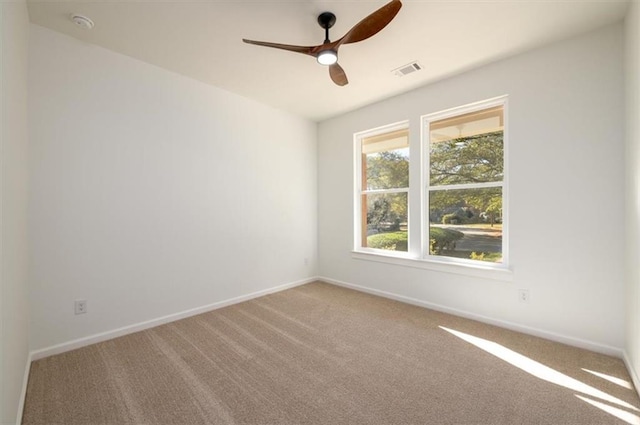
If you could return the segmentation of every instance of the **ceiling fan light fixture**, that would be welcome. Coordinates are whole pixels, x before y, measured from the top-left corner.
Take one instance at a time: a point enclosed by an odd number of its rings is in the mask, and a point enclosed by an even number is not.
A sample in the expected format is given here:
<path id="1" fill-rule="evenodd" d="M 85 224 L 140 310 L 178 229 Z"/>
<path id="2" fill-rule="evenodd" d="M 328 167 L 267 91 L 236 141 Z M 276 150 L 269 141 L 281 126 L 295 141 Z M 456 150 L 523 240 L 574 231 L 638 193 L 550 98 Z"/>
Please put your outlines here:
<path id="1" fill-rule="evenodd" d="M 243 39 L 244 43 L 279 49 L 315 57 L 318 63 L 328 67 L 329 75 L 334 83 L 339 86 L 344 86 L 349 83 L 344 69 L 337 63 L 338 57 L 338 50 L 341 45 L 361 42 L 377 34 L 393 20 L 402 6 L 401 0 L 391 0 L 391 1 L 367 16 L 350 29 L 344 36 L 332 42 L 330 41 L 329 30 L 336 23 L 336 16 L 330 12 L 324 12 L 319 15 L 317 20 L 319 25 L 325 30 L 325 39 L 322 44 L 314 46 L 301 46 L 253 40 Z"/>
<path id="2" fill-rule="evenodd" d="M 322 51 L 318 54 L 317 59 L 318 63 L 322 64 L 323 65 L 332 65 L 336 63 L 337 63 L 337 52 L 333 50 L 329 49 L 327 50 Z"/>

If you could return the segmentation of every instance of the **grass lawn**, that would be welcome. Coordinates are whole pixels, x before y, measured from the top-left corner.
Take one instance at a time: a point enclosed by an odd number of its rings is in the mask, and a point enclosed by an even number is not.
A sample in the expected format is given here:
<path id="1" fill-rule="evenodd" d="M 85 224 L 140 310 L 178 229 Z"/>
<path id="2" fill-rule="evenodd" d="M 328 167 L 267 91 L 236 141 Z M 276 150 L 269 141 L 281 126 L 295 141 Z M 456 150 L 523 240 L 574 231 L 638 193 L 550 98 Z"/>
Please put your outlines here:
<path id="1" fill-rule="evenodd" d="M 405 231 L 396 231 L 371 235 L 367 237 L 367 246 L 371 248 L 406 252 L 408 249 L 408 233 Z M 503 255 L 499 252 L 476 252 L 475 255 L 472 251 L 454 250 L 444 250 L 438 255 L 458 258 L 471 259 L 487 262 L 501 262 Z M 430 230 L 430 238 L 439 240 L 443 243 L 450 240 L 454 241 L 462 237 L 462 233 L 451 229 L 436 228 L 432 227 Z"/>

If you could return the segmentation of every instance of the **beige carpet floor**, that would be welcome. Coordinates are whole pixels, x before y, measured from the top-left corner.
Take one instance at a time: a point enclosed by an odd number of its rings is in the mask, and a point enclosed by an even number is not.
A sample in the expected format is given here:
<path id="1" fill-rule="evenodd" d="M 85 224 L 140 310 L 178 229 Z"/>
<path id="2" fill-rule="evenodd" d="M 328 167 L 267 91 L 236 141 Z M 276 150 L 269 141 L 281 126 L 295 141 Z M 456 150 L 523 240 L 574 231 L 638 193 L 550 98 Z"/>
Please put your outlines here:
<path id="1" fill-rule="evenodd" d="M 621 360 L 457 317 L 317 282 L 34 362 L 31 367 L 23 423 L 31 424 L 327 424 L 620 424 L 640 422 L 640 402 Z"/>

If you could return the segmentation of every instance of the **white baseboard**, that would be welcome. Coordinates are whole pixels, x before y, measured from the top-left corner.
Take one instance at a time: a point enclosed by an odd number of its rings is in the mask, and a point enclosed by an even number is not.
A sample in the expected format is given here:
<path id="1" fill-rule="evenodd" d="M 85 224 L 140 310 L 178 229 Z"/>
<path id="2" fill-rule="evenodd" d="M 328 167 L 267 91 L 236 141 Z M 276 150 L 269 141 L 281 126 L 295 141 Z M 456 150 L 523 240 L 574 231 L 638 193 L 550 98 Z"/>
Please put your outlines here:
<path id="1" fill-rule="evenodd" d="M 30 361 L 38 360 L 53 355 L 58 354 L 93 344 L 147 329 L 178 320 L 207 312 L 246 301 L 269 294 L 278 292 L 318 280 L 317 276 L 305 279 L 280 285 L 274 287 L 210 304 L 131 325 L 77 339 L 41 349 L 30 352 Z"/>
<path id="2" fill-rule="evenodd" d="M 23 379 L 23 383 L 19 400 L 16 422 L 17 425 L 21 425 L 24 409 L 26 397 L 26 393 L 28 384 L 28 382 L 32 360 L 32 356 L 30 352 L 27 357 L 27 362 L 25 366 L 25 370 Z"/>
<path id="3" fill-rule="evenodd" d="M 470 319 L 515 331 L 535 336 L 600 353 L 620 358 L 624 357 L 622 349 L 598 343 L 551 332 L 489 317 L 462 310 L 428 302 L 410 297 L 370 288 L 325 277 L 318 277 L 319 280 L 332 284 L 402 302 Z"/>
<path id="4" fill-rule="evenodd" d="M 630 376 L 635 389 L 640 397 L 640 380 L 634 366 L 625 349 L 623 352 L 623 360 Z"/>

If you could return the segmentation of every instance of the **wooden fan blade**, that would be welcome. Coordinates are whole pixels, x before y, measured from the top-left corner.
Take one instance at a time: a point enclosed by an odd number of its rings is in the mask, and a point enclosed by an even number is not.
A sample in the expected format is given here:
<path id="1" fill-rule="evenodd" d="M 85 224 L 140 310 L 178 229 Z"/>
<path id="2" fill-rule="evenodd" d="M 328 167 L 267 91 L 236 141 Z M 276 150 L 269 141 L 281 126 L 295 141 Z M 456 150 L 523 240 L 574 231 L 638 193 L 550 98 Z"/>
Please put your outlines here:
<path id="1" fill-rule="evenodd" d="M 376 34 L 389 24 L 397 14 L 402 6 L 401 0 L 392 0 L 392 1 L 371 14 L 357 24 L 339 40 L 335 43 L 338 45 L 359 42 L 371 37 Z"/>
<path id="2" fill-rule="evenodd" d="M 256 45 L 280 49 L 295 52 L 313 56 L 317 56 L 312 52 L 319 46 L 299 46 L 258 41 L 253 40 L 243 39 L 243 42 Z"/>
<path id="3" fill-rule="evenodd" d="M 343 69 L 339 64 L 335 63 L 335 64 L 329 66 L 329 70 L 330 76 L 334 83 L 340 86 L 348 85 L 348 80 L 345 73 Z"/>

